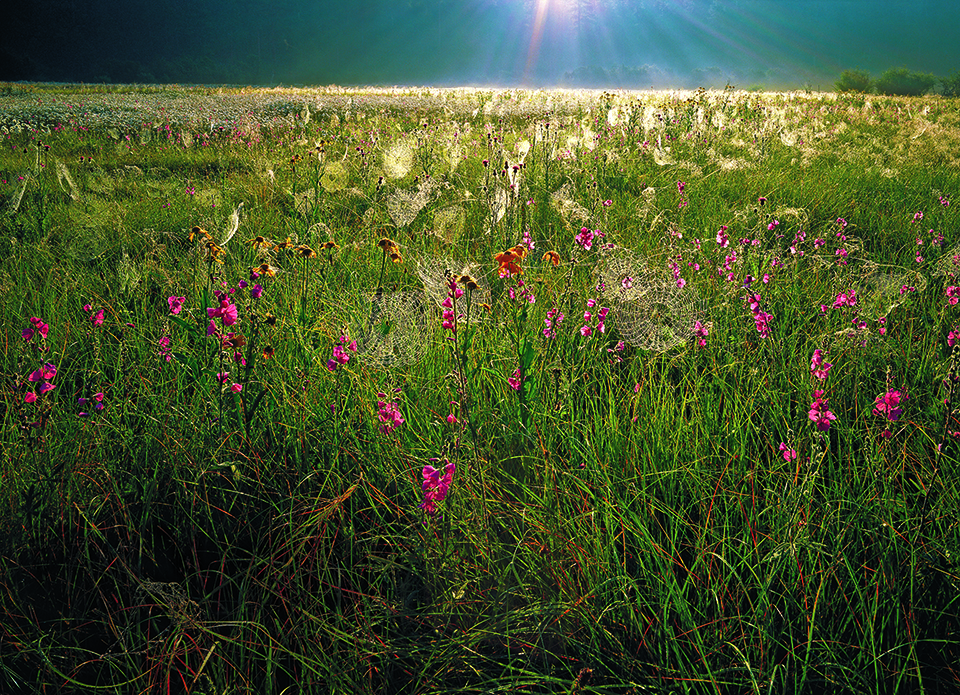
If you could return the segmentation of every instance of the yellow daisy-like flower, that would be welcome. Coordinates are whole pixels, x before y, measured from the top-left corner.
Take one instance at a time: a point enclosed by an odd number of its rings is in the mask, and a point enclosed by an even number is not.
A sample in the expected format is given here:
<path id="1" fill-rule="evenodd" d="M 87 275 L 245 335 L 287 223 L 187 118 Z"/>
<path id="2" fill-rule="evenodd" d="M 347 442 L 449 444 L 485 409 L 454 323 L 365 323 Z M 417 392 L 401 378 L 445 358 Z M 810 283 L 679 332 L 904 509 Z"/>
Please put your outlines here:
<path id="1" fill-rule="evenodd" d="M 317 256 L 316 252 L 311 248 L 305 244 L 301 244 L 294 249 L 300 257 L 307 258 L 313 258 Z"/>
<path id="2" fill-rule="evenodd" d="M 399 248 L 397 244 L 392 240 L 388 238 L 382 238 L 376 245 L 383 250 L 387 254 L 398 252 Z"/>
<path id="3" fill-rule="evenodd" d="M 477 283 L 476 279 L 469 275 L 463 275 L 456 281 L 461 285 L 465 287 L 469 290 L 476 290 L 479 288 L 479 284 Z"/>
<path id="4" fill-rule="evenodd" d="M 265 262 L 251 269 L 262 276 L 275 277 L 278 269 Z"/>

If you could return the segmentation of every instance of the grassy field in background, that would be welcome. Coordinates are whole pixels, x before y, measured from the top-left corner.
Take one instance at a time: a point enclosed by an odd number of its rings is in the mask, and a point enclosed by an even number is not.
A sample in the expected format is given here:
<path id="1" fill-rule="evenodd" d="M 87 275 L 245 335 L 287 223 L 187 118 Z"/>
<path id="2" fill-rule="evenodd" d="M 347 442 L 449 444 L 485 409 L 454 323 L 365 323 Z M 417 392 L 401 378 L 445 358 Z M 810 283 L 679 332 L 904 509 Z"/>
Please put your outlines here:
<path id="1" fill-rule="evenodd" d="M 960 491 L 958 487 L 960 291 L 960 103 L 943 99 L 718 91 L 633 93 L 460 90 L 98 88 L 15 85 L 0 93 L 0 313 L 3 385 L 0 437 L 0 692 L 212 693 L 947 693 L 960 689 Z"/>

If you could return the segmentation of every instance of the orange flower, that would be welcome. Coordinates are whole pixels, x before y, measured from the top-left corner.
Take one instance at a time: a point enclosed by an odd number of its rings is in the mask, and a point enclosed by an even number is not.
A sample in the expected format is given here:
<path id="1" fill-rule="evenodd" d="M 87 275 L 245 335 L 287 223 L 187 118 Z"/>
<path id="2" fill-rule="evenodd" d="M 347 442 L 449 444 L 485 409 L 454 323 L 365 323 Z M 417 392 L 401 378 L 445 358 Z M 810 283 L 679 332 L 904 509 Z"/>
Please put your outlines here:
<path id="1" fill-rule="evenodd" d="M 561 259 L 559 255 L 556 251 L 548 251 L 542 255 L 542 260 L 549 260 L 553 266 L 559 266 Z"/>
<path id="2" fill-rule="evenodd" d="M 209 232 L 198 226 L 194 226 L 191 230 L 189 236 L 189 240 L 192 242 L 196 236 L 201 235 L 208 241 L 212 239 L 212 237 Z"/>
<path id="3" fill-rule="evenodd" d="M 528 252 L 528 248 L 522 245 L 517 245 L 507 250 L 516 255 L 520 260 L 524 259 Z"/>
<path id="4" fill-rule="evenodd" d="M 494 259 L 499 265 L 498 273 L 499 277 L 503 278 L 523 273 L 522 269 L 516 262 L 522 259 L 524 254 L 516 253 L 516 249 L 523 247 L 513 247 L 513 248 L 495 255 Z"/>

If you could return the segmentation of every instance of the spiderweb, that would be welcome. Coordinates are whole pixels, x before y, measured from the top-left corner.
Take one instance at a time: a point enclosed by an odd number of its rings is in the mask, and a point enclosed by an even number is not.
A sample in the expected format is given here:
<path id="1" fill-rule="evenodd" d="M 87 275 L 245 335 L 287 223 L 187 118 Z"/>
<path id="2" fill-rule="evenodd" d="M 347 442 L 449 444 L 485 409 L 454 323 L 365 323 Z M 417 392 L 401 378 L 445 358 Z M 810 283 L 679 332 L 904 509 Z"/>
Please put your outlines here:
<path id="1" fill-rule="evenodd" d="M 429 328 L 430 306 L 423 291 L 379 292 L 365 297 L 361 303 L 359 329 L 353 333 L 357 335 L 358 355 L 372 365 L 384 367 L 414 363 L 423 357 L 428 343 L 424 338 Z"/>
<path id="2" fill-rule="evenodd" d="M 616 303 L 613 313 L 616 326 L 623 340 L 638 348 L 659 353 L 664 352 L 691 339 L 694 335 L 694 325 L 697 320 L 704 320 L 706 307 L 697 290 L 690 285 L 680 288 L 674 278 L 665 272 L 650 268 L 644 260 L 620 248 L 603 253 L 599 267 L 601 280 Z"/>
<path id="3" fill-rule="evenodd" d="M 575 201 L 572 185 L 568 182 L 559 189 L 551 194 L 551 201 L 560 214 L 566 224 L 572 228 L 577 228 L 585 225 L 589 225 L 591 220 L 591 212 Z"/>
<path id="4" fill-rule="evenodd" d="M 433 186 L 432 179 L 422 179 L 416 189 L 410 190 L 399 189 L 390 194 L 386 200 L 387 211 L 391 218 L 398 227 L 404 227 L 410 224 L 424 207 L 429 203 L 432 196 Z"/>
<path id="5" fill-rule="evenodd" d="M 862 316 L 874 320 L 886 316 L 912 294 L 904 291 L 905 286 L 922 293 L 928 284 L 926 278 L 918 272 L 900 267 L 882 267 L 875 263 L 868 262 L 863 264 L 860 278 L 855 284 L 858 305 Z"/>
<path id="6" fill-rule="evenodd" d="M 953 278 L 960 275 L 960 243 L 947 251 L 937 260 L 933 267 L 932 274 L 935 277 L 949 277 Z"/>
<path id="7" fill-rule="evenodd" d="M 417 261 L 417 274 L 424 286 L 427 297 L 439 306 L 447 296 L 448 290 L 448 277 L 468 275 L 474 278 L 479 286 L 472 294 L 471 298 L 472 314 L 471 321 L 480 316 L 479 305 L 483 303 L 490 304 L 491 294 L 487 277 L 478 264 L 472 263 L 466 263 L 450 258 L 427 257 Z M 461 307 L 465 307 L 466 302 L 462 298 L 457 304 Z"/>

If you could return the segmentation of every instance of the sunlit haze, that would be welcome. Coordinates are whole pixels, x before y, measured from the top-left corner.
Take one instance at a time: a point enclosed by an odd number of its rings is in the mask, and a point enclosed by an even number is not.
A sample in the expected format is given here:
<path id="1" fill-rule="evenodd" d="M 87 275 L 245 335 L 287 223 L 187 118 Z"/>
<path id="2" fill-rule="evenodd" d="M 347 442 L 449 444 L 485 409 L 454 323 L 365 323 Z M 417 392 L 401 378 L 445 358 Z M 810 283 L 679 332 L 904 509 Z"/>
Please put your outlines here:
<path id="1" fill-rule="evenodd" d="M 960 29 L 954 0 L 875 2 L 843 0 L 405 0 L 370 0 L 354 3 L 293 0 L 246 0 L 223 4 L 203 0 L 156 3 L 143 0 L 95 0 L 83 3 L 37 0 L 6 9 L 4 39 L 0 49 L 0 80 L 277 84 L 551 86 L 626 88 L 722 86 L 829 89 L 841 70 L 859 68 L 875 75 L 895 66 L 944 76 L 960 69 Z"/>

